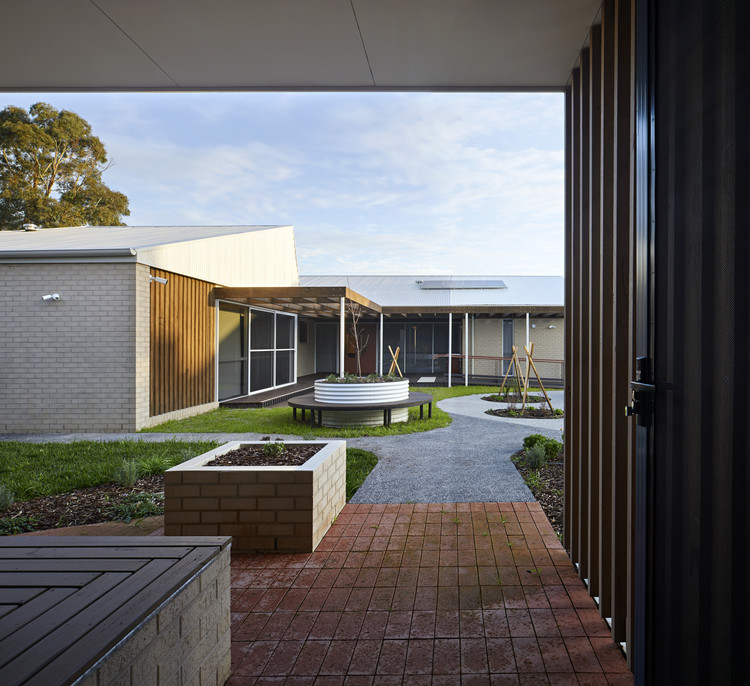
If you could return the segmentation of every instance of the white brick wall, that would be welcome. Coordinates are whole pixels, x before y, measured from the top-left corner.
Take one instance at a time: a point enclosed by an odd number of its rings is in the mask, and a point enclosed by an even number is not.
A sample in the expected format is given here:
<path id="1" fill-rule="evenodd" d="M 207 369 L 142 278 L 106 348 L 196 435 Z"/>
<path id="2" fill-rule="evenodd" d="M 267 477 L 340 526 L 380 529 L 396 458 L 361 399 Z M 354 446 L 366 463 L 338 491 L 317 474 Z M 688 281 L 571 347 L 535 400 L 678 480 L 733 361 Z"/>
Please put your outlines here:
<path id="1" fill-rule="evenodd" d="M 160 284 L 150 285 L 150 268 L 146 265 L 136 264 L 135 291 L 135 320 L 134 324 L 135 348 L 135 428 L 139 429 L 148 424 L 150 407 L 150 289 L 156 287 L 164 287 Z"/>
<path id="2" fill-rule="evenodd" d="M 0 314 L 3 324 L 0 339 L 0 432 L 130 431 L 136 428 L 136 411 L 148 413 L 148 268 L 129 263 L 109 264 L 36 264 L 0 264 Z M 58 292 L 62 298 L 57 302 L 41 300 L 42 295 Z"/>

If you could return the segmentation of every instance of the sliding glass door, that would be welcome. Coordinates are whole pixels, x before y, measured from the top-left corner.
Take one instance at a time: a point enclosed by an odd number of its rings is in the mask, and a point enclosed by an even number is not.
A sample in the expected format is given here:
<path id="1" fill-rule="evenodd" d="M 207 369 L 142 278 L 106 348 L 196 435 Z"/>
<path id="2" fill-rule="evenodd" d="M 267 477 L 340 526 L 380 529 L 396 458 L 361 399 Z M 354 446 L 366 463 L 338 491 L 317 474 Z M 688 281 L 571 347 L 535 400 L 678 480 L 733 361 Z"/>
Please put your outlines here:
<path id="1" fill-rule="evenodd" d="M 218 357 L 219 401 L 234 397 L 256 392 L 290 384 L 296 381 L 295 361 L 296 317 L 285 313 L 268 311 L 221 303 L 219 310 L 219 353 Z"/>
<path id="2" fill-rule="evenodd" d="M 218 399 L 222 400 L 247 394 L 247 308 L 222 305 L 219 310 L 218 321 Z"/>

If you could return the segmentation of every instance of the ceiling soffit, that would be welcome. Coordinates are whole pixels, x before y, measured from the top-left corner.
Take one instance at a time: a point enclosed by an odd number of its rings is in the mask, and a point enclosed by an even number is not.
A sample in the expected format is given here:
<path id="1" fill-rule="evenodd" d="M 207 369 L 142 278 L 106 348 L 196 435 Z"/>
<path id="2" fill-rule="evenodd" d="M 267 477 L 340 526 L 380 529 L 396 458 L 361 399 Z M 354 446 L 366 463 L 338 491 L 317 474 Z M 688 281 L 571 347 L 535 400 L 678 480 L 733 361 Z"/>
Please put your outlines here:
<path id="1" fill-rule="evenodd" d="M 0 90 L 395 90 L 562 90 L 599 8 L 600 0 L 337 0 L 127 0 L 28 0 L 6 4 L 3 10 L 4 35 L 0 45 L 0 58 L 7 67 L 0 74 Z"/>

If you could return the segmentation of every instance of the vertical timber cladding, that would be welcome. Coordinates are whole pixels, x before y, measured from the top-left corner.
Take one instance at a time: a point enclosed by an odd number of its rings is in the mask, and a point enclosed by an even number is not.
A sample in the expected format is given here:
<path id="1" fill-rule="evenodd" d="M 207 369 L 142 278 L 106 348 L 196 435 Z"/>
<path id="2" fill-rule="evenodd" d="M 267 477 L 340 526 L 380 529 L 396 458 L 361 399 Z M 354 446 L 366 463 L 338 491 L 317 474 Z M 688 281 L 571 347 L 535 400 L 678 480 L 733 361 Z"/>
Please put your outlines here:
<path id="1" fill-rule="evenodd" d="M 211 402 L 215 399 L 215 310 L 213 306 L 213 284 L 203 281 L 151 268 L 151 275 L 169 279 L 166 285 L 151 281 L 151 320 L 150 343 L 151 369 L 150 398 L 150 417 Z"/>
<path id="2" fill-rule="evenodd" d="M 567 198 L 566 221 L 566 367 L 570 381 L 566 403 L 565 440 L 565 545 L 582 578 L 586 579 L 590 594 L 598 598 L 600 614 L 611 621 L 613 639 L 631 644 L 630 621 L 632 614 L 632 541 L 633 491 L 631 485 L 633 457 L 632 428 L 624 413 L 632 365 L 633 155 L 634 118 L 633 93 L 632 3 L 628 0 L 604 0 L 600 25 L 594 26 L 566 91 Z"/>

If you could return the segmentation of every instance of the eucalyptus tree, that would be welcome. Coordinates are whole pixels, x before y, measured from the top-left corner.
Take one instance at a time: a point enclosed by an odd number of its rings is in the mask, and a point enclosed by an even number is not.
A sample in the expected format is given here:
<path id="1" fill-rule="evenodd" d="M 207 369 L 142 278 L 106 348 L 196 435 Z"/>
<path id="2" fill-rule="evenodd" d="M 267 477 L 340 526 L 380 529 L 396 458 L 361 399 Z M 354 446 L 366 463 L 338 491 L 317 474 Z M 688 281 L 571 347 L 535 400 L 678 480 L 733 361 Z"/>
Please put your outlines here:
<path id="1" fill-rule="evenodd" d="M 102 180 L 102 175 L 109 167 L 106 149 L 100 139 L 93 135 L 90 124 L 74 112 L 57 109 L 45 103 L 31 105 L 28 112 L 21 108 L 10 106 L 0 111 L 0 229 L 20 229 L 28 222 L 44 227 L 88 225 L 123 225 L 122 217 L 130 214 L 126 195 L 109 188 Z"/>

